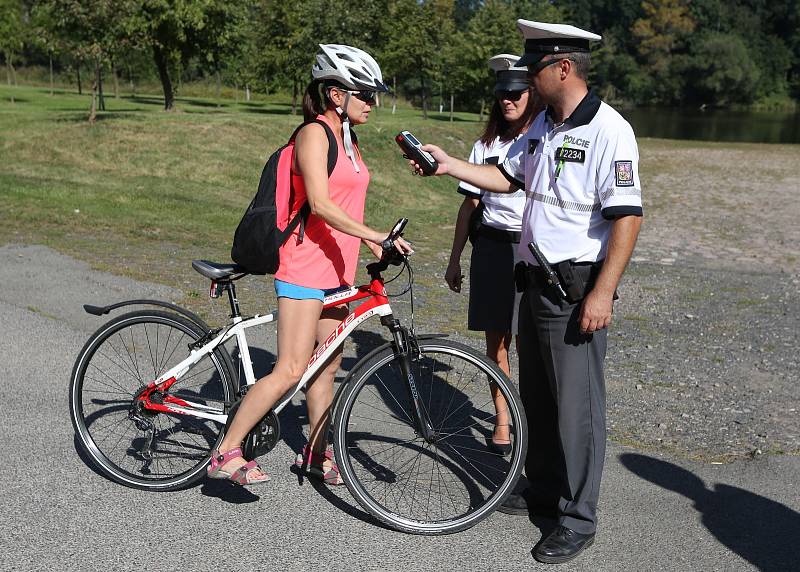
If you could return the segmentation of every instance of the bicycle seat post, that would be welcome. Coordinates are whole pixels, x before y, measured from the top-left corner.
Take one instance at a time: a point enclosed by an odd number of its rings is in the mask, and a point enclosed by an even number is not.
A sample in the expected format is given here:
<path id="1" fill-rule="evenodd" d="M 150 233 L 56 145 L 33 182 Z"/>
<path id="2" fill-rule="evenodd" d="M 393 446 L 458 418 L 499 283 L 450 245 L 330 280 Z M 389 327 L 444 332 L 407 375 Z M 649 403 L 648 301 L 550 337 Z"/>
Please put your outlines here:
<path id="1" fill-rule="evenodd" d="M 231 281 L 226 280 L 226 281 L 220 283 L 223 289 L 227 292 L 230 306 L 231 310 L 231 318 L 237 318 L 241 317 L 239 304 L 238 299 L 236 295 L 235 284 Z"/>

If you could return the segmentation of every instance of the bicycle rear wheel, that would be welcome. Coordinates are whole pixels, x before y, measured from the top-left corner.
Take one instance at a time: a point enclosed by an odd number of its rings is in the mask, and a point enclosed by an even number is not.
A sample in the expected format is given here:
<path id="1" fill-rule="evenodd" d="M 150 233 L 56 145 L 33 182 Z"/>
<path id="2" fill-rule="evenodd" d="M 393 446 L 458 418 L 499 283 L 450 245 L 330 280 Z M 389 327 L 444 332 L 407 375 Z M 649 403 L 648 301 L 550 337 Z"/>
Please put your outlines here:
<path id="1" fill-rule="evenodd" d="M 411 357 L 411 366 L 421 400 L 429 415 L 437 436 L 431 443 L 421 437 L 413 420 L 410 390 L 400 367 L 400 358 L 388 347 L 356 367 L 336 406 L 334 430 L 334 448 L 339 468 L 351 493 L 364 508 L 384 524 L 401 531 L 429 535 L 454 533 L 471 527 L 493 512 L 512 490 L 523 467 L 527 446 L 527 424 L 518 394 L 502 371 L 485 357 L 463 344 L 443 339 L 419 340 L 419 355 Z M 505 457 L 488 446 L 500 412 L 508 422 L 512 444 L 511 454 Z M 505 398 L 505 410 L 498 412 L 493 395 L 493 387 Z"/>
<path id="2" fill-rule="evenodd" d="M 157 491 L 173 490 L 189 486 L 202 477 L 211 452 L 221 439 L 222 425 L 210 420 L 184 415 L 135 410 L 134 398 L 148 384 L 189 355 L 189 346 L 205 334 L 200 326 L 176 314 L 158 311 L 139 311 L 123 315 L 105 324 L 89 339 L 77 358 L 72 374 L 70 392 L 70 412 L 78 443 L 92 465 L 108 478 L 129 487 Z M 230 355 L 221 347 L 205 356 L 171 386 L 168 395 L 207 406 L 210 412 L 222 414 L 233 399 L 235 392 Z"/>

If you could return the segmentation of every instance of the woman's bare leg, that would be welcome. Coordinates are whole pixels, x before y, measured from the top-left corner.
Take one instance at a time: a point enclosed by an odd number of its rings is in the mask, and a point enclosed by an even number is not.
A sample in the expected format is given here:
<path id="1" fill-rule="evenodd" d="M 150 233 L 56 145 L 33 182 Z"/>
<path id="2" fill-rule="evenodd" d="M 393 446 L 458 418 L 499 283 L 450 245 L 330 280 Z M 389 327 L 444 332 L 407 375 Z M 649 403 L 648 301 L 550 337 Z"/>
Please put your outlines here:
<path id="1" fill-rule="evenodd" d="M 330 420 L 330 409 L 333 398 L 333 389 L 335 377 L 342 360 L 343 345 L 341 345 L 331 357 L 328 363 L 309 384 L 306 391 L 306 399 L 310 425 L 309 432 L 309 443 L 313 450 L 318 453 L 325 451 L 327 444 L 327 431 Z M 347 306 L 341 306 L 324 310 L 317 326 L 317 342 L 322 345 L 331 333 L 349 313 Z"/>
<path id="2" fill-rule="evenodd" d="M 286 298 L 278 298 L 278 360 L 272 372 L 259 380 L 246 394 L 227 433 L 219 447 L 220 452 L 226 452 L 241 445 L 246 435 L 286 392 L 297 383 L 305 371 L 314 346 L 322 304 L 320 300 L 297 300 Z M 233 472 L 246 462 L 241 458 L 236 458 L 225 464 L 226 472 Z"/>
<path id="3" fill-rule="evenodd" d="M 512 334 L 507 332 L 485 331 L 485 338 L 486 336 L 487 357 L 496 363 L 501 370 L 510 378 L 510 367 L 508 355 Z M 495 384 L 491 384 L 491 390 L 497 415 L 493 437 L 494 441 L 499 444 L 510 443 L 510 435 L 509 420 L 506 401 Z"/>

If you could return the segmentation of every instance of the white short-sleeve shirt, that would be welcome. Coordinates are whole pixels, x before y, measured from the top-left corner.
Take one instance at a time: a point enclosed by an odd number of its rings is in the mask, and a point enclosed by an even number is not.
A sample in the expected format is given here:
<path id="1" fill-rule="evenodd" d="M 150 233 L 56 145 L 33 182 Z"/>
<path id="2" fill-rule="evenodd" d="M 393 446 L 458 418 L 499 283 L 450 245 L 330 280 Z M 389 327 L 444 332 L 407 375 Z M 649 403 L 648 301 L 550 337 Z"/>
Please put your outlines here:
<path id="1" fill-rule="evenodd" d="M 472 198 L 480 199 L 485 205 L 482 220 L 482 224 L 505 231 L 519 232 L 521 229 L 522 215 L 526 199 L 525 192 L 521 190 L 511 193 L 496 193 L 484 190 L 465 182 L 461 182 L 458 188 L 459 193 Z M 469 163 L 482 164 L 502 164 L 508 151 L 514 142 L 521 138 L 521 133 L 517 138 L 502 142 L 498 136 L 489 146 L 485 145 L 479 140 L 475 142 L 469 158 Z"/>
<path id="2" fill-rule="evenodd" d="M 525 190 L 527 200 L 523 214 L 519 257 L 531 264 L 537 264 L 526 245 L 534 240 L 550 264 L 572 259 L 577 262 L 591 262 L 604 259 L 613 219 L 621 215 L 642 215 L 641 187 L 638 170 L 638 149 L 632 128 L 621 115 L 590 92 L 563 124 L 554 125 L 546 110 L 538 115 L 525 135 L 513 144 L 500 168 L 508 179 Z"/>

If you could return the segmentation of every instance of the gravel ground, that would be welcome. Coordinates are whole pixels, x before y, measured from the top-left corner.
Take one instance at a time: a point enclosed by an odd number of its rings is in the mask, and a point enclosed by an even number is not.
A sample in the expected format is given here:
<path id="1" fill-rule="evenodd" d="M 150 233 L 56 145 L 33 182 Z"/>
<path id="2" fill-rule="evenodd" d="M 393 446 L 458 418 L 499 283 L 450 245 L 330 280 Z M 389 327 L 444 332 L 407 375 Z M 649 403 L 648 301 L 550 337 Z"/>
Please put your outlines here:
<path id="1" fill-rule="evenodd" d="M 606 365 L 610 439 L 635 447 L 707 461 L 725 461 L 764 454 L 800 454 L 800 392 L 795 388 L 800 372 L 795 344 L 798 338 L 800 279 L 800 206 L 795 197 L 800 189 L 800 173 L 797 169 L 798 146 L 742 144 L 690 144 L 675 141 L 643 140 L 641 166 L 645 206 L 645 222 L 634 256 L 620 287 Z M 191 270 L 185 249 L 164 244 L 147 256 L 125 251 L 95 257 L 92 262 L 104 269 L 172 286 L 168 298 L 194 309 L 214 325 L 226 320 L 227 303 L 206 298 L 207 281 Z M 482 335 L 465 331 L 468 284 L 461 296 L 448 291 L 442 278 L 449 253 L 421 246 L 413 260 L 416 273 L 415 312 L 417 332 L 444 332 L 479 349 L 483 344 Z M 240 282 L 239 296 L 244 312 L 264 312 L 275 305 L 271 279 L 249 278 Z M 396 314 L 408 324 L 411 308 L 407 296 L 394 300 Z M 380 339 L 366 334 L 354 353 L 360 356 Z M 439 245 L 447 242 L 453 230 L 452 221 L 442 221 Z M 30 308 L 43 314 L 58 315 L 57 308 Z M 367 325 L 367 330 L 384 334 L 377 322 Z M 403 279 L 389 286 L 394 293 L 402 289 Z M 461 261 L 467 276 L 469 254 L 465 253 Z M 266 339 L 265 350 L 275 347 Z M 409 237 L 414 240 L 413 220 Z M 459 199 L 454 198 L 453 217 Z M 189 255 L 202 258 L 202 251 Z M 58 268 L 47 269 L 54 276 Z"/>

